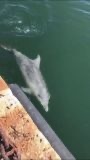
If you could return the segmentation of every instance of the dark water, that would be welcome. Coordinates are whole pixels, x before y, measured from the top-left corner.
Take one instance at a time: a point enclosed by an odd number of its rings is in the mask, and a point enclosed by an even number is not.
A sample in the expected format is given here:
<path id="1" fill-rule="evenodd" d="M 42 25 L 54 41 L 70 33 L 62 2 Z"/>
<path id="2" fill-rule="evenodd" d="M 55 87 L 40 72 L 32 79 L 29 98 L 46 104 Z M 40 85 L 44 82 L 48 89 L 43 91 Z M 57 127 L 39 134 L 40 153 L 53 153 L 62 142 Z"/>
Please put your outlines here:
<path id="1" fill-rule="evenodd" d="M 45 113 L 45 112 L 35 98 L 31 97 L 31 99 L 41 113 L 63 141 L 76 158 L 90 159 L 90 2 L 88 1 L 50 1 L 46 0 L 40 1 L 32 1 L 28 0 L 20 1 L 22 0 L 16 1 L 14 0 L 10 1 L 0 1 L 0 42 L 16 48 L 31 58 L 35 58 L 39 53 L 42 59 L 41 64 L 41 69 L 46 80 L 49 89 L 51 94 L 50 109 L 49 113 Z M 24 85 L 24 81 L 13 56 L 8 54 L 0 49 L 0 75 L 9 83 L 16 83 L 20 86 Z"/>

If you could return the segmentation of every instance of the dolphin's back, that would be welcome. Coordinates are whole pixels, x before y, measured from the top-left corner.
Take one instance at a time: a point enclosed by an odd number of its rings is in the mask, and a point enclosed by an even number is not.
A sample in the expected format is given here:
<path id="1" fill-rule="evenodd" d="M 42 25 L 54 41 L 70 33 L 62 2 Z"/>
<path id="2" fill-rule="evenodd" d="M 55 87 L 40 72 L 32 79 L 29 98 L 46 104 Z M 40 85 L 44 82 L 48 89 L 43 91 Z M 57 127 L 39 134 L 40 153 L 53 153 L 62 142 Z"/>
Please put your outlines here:
<path id="1" fill-rule="evenodd" d="M 30 85 L 30 83 L 33 84 L 37 89 L 38 84 L 40 87 L 42 85 L 43 87 L 43 84 L 45 88 L 46 86 L 46 85 L 44 81 L 43 77 L 39 68 L 36 67 L 32 60 L 28 59 L 30 60 L 26 62 L 28 63 L 22 63 L 23 74 L 25 74 L 25 78 L 28 82 Z"/>
<path id="2" fill-rule="evenodd" d="M 3 46 L 5 45 L 0 45 L 1 48 L 2 46 L 2 48 L 11 52 L 14 53 L 16 60 L 20 68 L 22 73 L 24 76 L 25 81 L 30 84 L 34 84 L 32 85 L 36 87 L 36 85 L 40 85 L 41 83 L 39 82 L 42 82 L 45 87 L 46 85 L 43 79 L 42 75 L 40 71 L 40 68 L 36 67 L 38 66 L 34 64 L 37 62 L 35 62 L 27 57 L 27 56 L 23 54 L 15 49 L 10 48 L 12 47 Z"/>

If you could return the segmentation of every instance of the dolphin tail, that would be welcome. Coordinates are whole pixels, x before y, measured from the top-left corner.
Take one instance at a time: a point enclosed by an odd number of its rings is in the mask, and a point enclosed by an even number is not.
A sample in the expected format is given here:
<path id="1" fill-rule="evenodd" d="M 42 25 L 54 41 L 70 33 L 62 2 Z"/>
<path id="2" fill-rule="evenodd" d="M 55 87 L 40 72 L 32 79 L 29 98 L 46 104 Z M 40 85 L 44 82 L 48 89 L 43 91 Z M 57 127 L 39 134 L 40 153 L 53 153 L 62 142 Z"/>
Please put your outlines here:
<path id="1" fill-rule="evenodd" d="M 14 50 L 10 47 L 5 46 L 1 44 L 0 43 L 0 47 L 4 49 L 5 50 L 10 51 L 10 52 Z"/>

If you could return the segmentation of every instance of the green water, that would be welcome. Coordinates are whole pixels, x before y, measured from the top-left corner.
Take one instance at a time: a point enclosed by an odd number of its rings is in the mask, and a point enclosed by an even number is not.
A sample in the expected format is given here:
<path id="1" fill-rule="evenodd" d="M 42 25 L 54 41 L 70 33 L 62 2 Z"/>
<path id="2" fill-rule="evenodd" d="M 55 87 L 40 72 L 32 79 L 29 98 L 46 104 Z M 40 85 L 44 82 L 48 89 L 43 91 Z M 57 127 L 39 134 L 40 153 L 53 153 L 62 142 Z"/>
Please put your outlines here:
<path id="1" fill-rule="evenodd" d="M 31 58 L 35 58 L 39 53 L 41 56 L 41 69 L 44 76 L 46 80 L 49 90 L 51 94 L 50 106 L 50 111 L 46 114 L 41 105 L 37 101 L 34 97 L 31 97 L 32 102 L 34 103 L 37 108 L 45 118 L 75 157 L 79 159 L 90 159 L 90 2 L 88 1 L 50 1 L 46 0 L 40 1 L 32 1 L 28 0 L 20 1 L 22 0 L 17 1 L 11 0 L 13 1 L 0 1 L 0 43 L 6 44 L 16 48 Z M 18 67 L 13 56 L 8 54 L 4 51 L 0 49 L 0 75 L 9 83 L 16 83 L 20 86 L 25 85 L 22 77 Z"/>

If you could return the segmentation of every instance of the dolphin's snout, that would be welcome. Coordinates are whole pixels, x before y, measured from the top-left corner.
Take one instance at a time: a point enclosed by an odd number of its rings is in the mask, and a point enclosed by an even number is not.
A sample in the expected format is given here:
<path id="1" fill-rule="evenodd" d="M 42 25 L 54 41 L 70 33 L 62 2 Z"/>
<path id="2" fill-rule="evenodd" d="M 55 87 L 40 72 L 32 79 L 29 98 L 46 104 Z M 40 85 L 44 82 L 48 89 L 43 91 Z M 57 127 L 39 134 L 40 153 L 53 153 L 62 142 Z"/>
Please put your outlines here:
<path id="1" fill-rule="evenodd" d="M 48 112 L 49 111 L 49 107 L 48 106 L 44 106 L 45 111 Z"/>

